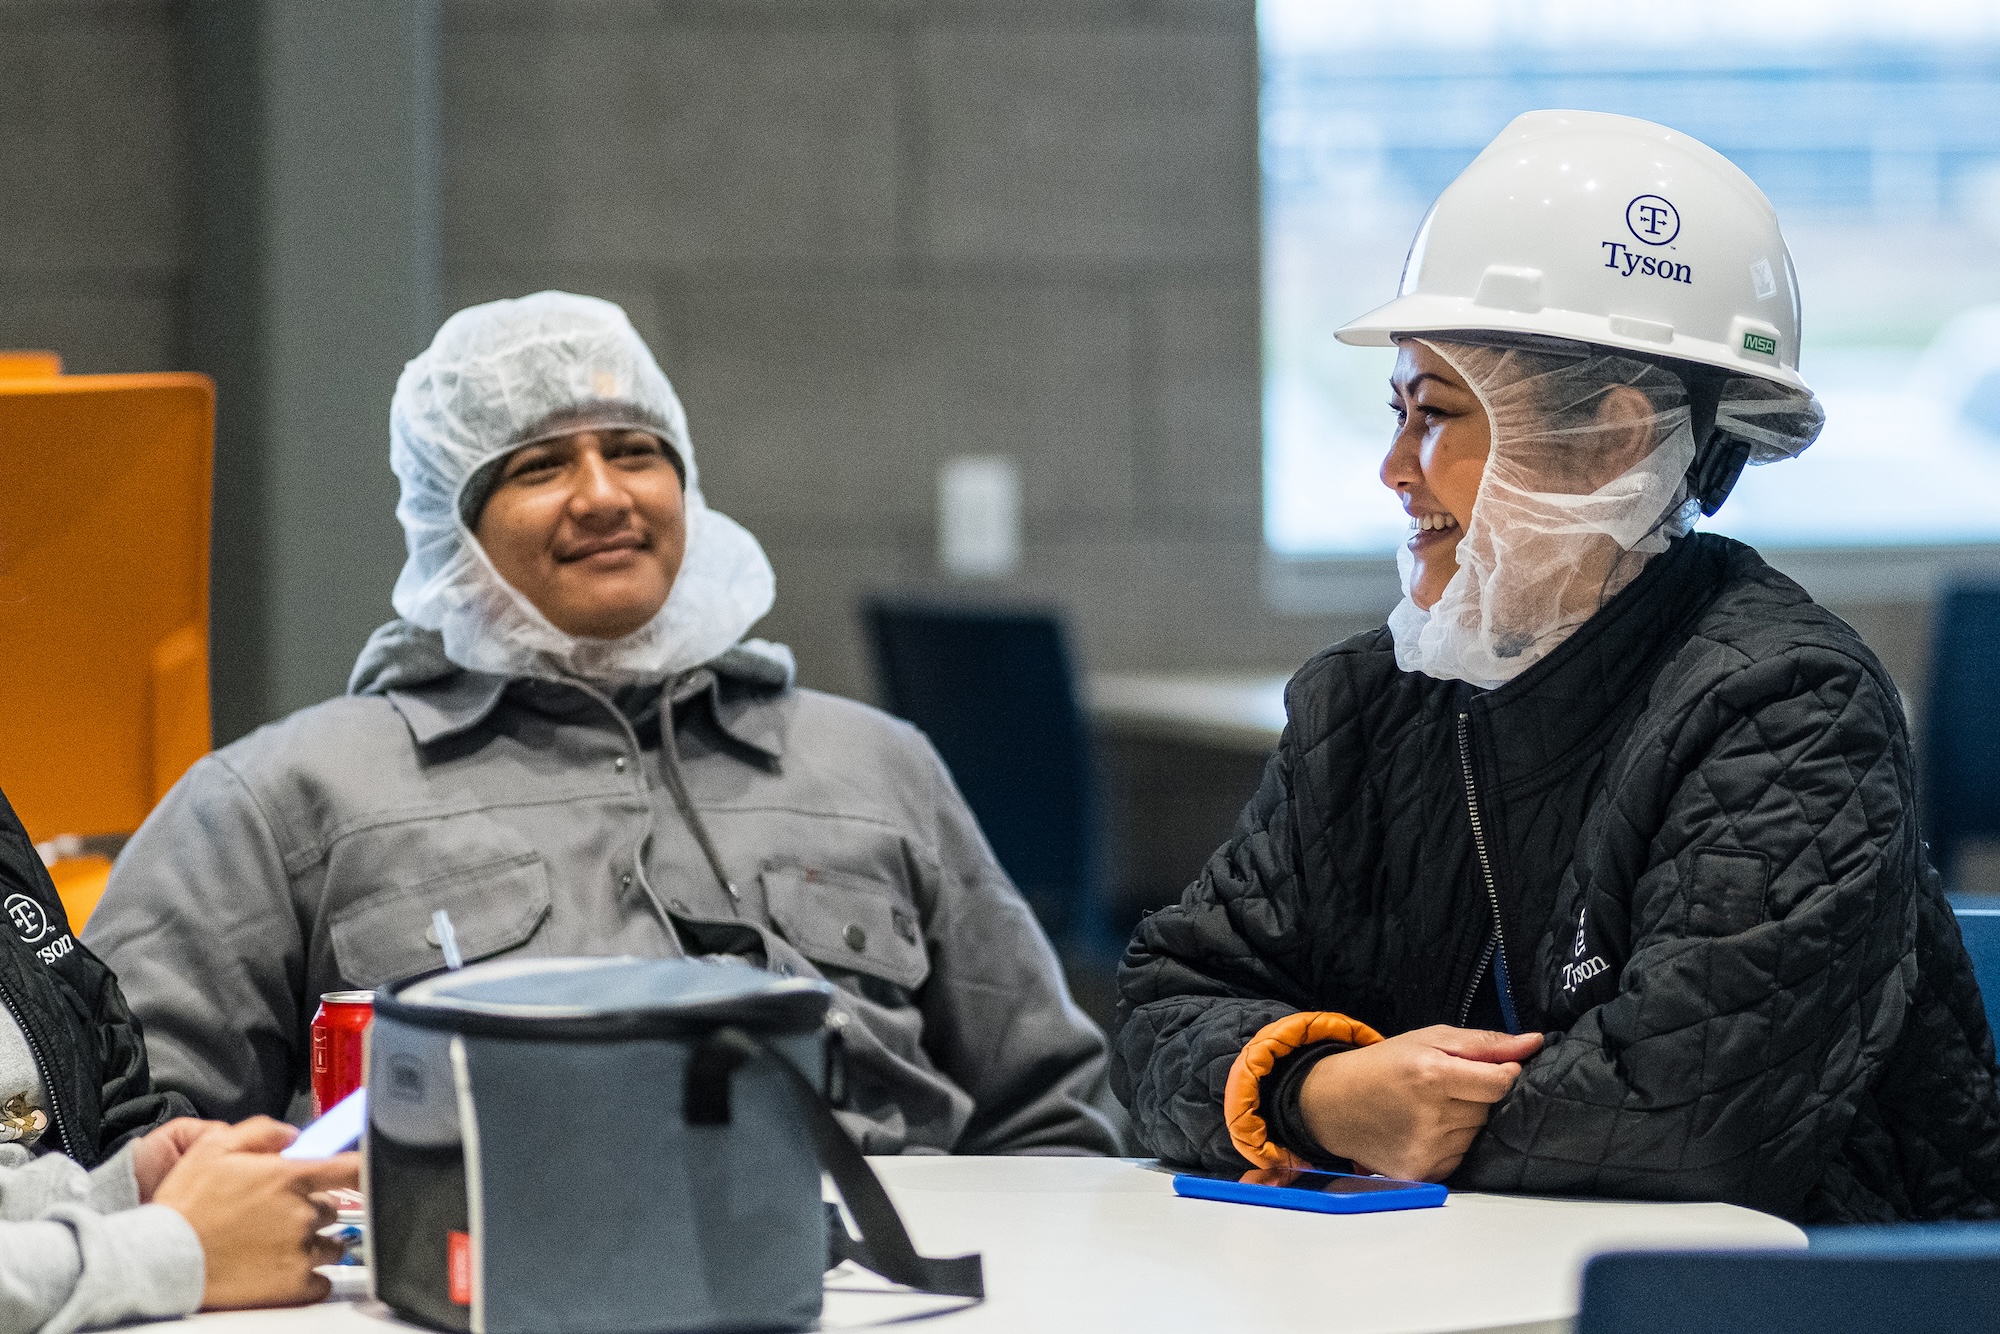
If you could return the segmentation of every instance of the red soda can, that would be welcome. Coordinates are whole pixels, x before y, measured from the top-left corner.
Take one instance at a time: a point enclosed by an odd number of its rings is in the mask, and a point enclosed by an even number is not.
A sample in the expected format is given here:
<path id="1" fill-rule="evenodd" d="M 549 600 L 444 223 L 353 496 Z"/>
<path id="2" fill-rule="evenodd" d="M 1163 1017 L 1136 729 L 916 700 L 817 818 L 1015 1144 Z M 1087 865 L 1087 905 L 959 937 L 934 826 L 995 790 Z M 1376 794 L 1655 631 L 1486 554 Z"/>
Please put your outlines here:
<path id="1" fill-rule="evenodd" d="M 311 1075 L 315 1115 L 322 1115 L 363 1084 L 365 1073 L 364 1035 L 372 1020 L 372 990 L 325 992 L 312 1021 L 310 1033 Z"/>

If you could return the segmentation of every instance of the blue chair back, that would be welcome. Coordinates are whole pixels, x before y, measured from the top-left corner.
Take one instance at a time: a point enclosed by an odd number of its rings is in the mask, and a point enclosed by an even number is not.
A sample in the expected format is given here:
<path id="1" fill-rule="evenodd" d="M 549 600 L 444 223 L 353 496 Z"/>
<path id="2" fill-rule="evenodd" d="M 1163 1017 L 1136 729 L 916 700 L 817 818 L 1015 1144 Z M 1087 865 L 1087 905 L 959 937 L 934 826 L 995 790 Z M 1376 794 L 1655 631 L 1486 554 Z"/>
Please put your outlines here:
<path id="1" fill-rule="evenodd" d="M 922 729 L 939 751 L 1002 864 L 1054 940 L 1078 948 L 1096 948 L 1101 910 L 1096 792 L 1089 732 L 1081 709 L 1066 631 L 1055 613 L 872 599 L 863 608 L 884 706 Z"/>
<path id="2" fill-rule="evenodd" d="M 2000 838 L 2000 585 L 1965 584 L 1946 588 L 1939 598 L 1925 711 L 1923 767 L 1925 821 L 1936 865 L 1945 875 L 1948 887 L 1956 888 L 1955 860 L 1960 846 L 1971 838 Z"/>
<path id="3" fill-rule="evenodd" d="M 1816 1236 L 1811 1250 L 1792 1252 L 1625 1253 L 1597 1256 L 1586 1267 L 1576 1334 L 1914 1334 L 1935 1334 L 1939 1331 L 2000 1331 L 2000 1254 L 1992 1242 L 1960 1248 L 1930 1248 L 1918 1236 L 1902 1247 L 1892 1243 L 1826 1251 Z M 1905 1229 L 1855 1229 L 1889 1234 Z"/>
<path id="4" fill-rule="evenodd" d="M 2000 908 L 1976 908 L 1962 907 L 1955 910 L 1962 938 L 1984 1001 L 1990 1027 L 2000 1039 Z"/>

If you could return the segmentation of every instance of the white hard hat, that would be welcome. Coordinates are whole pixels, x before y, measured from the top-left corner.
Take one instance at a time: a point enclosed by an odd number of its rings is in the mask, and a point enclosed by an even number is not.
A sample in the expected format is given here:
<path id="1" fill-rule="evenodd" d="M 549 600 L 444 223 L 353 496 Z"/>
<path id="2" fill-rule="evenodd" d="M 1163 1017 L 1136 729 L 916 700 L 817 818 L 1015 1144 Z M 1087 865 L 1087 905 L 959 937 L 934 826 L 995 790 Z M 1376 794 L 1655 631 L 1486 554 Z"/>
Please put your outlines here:
<path id="1" fill-rule="evenodd" d="M 1517 116 L 1435 201 L 1410 248 L 1396 299 L 1344 326 L 1336 336 L 1350 345 L 1387 345 L 1400 334 L 1488 331 L 1554 337 L 1699 363 L 1809 392 L 1798 373 L 1800 307 L 1792 261 L 1770 202 L 1744 172 L 1708 146 L 1682 133 L 1639 119 L 1594 112 L 1546 109 Z"/>

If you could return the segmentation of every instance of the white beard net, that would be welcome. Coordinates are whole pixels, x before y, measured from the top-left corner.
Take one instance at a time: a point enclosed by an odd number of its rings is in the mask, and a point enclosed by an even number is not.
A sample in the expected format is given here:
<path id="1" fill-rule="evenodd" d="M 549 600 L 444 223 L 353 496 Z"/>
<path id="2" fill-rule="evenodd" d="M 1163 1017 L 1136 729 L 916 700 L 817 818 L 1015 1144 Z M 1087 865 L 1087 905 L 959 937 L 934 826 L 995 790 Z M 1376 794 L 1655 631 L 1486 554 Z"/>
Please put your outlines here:
<path id="1" fill-rule="evenodd" d="M 1685 477 L 1696 453 L 1685 389 L 1664 369 L 1608 352 L 1581 356 L 1499 346 L 1424 341 L 1471 386 L 1491 421 L 1490 455 L 1456 554 L 1458 568 L 1429 612 L 1417 607 L 1409 596 L 1415 559 L 1405 546 L 1397 555 L 1405 596 L 1388 619 L 1400 668 L 1492 689 L 1514 678 L 1554 650 L 1640 572 L 1647 560 L 1691 529 L 1700 507 L 1689 495 Z M 1621 442 L 1631 439 L 1632 418 L 1600 425 L 1596 413 L 1608 390 L 1623 384 L 1640 390 L 1652 406 L 1650 452 L 1612 476 Z"/>
<path id="2" fill-rule="evenodd" d="M 430 347 L 404 367 L 391 403 L 391 464 L 402 486 L 396 513 L 405 530 L 409 555 L 392 593 L 396 612 L 416 625 L 441 632 L 445 655 L 462 668 L 504 675 L 583 680 L 608 686 L 657 683 L 729 650 L 773 605 L 776 581 L 766 555 L 749 531 L 704 504 L 683 409 L 670 383 L 620 308 L 602 300 L 555 291 L 463 309 L 443 323 Z M 684 467 L 686 552 L 665 604 L 648 624 L 620 640 L 594 640 L 564 633 L 497 573 L 461 514 L 461 497 L 476 474 L 528 441 L 538 426 L 560 411 L 567 431 L 594 425 L 637 426 L 660 435 Z"/>

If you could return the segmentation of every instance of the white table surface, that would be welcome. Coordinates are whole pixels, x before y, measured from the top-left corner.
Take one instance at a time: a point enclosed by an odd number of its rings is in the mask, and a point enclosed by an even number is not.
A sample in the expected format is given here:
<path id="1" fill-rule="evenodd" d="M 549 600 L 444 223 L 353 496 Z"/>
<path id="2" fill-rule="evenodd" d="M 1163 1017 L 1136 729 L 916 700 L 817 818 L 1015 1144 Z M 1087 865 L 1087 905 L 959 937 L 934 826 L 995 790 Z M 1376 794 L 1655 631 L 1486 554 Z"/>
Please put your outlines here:
<path id="1" fill-rule="evenodd" d="M 1284 688 L 1290 674 L 1252 673 L 1104 673 L 1091 675 L 1086 682 L 1086 702 L 1093 723 L 1101 729 L 1119 734 L 1265 753 L 1275 749 L 1285 722 Z"/>
<path id="2" fill-rule="evenodd" d="M 917 1325 L 940 1334 L 1090 1331 L 1207 1334 L 1228 1331 L 1388 1334 L 1463 1330 L 1554 1331 L 1566 1329 L 1576 1310 L 1582 1266 L 1592 1253 L 1620 1248 L 1803 1248 L 1805 1235 L 1789 1223 L 1749 1210 L 1721 1204 L 1653 1204 L 1454 1194 L 1443 1208 L 1345 1217 L 1176 1198 L 1168 1174 L 1144 1163 L 1116 1159 L 874 1158 L 920 1250 L 931 1255 L 983 1251 L 988 1300 L 978 1306 L 884 1289 L 870 1277 L 845 1268 L 831 1276 L 823 1329 L 887 1327 L 928 1311 L 940 1314 Z M 379 1334 L 401 1323 L 365 1299 L 291 1310 L 210 1314 L 189 1319 L 204 1334 Z"/>

